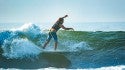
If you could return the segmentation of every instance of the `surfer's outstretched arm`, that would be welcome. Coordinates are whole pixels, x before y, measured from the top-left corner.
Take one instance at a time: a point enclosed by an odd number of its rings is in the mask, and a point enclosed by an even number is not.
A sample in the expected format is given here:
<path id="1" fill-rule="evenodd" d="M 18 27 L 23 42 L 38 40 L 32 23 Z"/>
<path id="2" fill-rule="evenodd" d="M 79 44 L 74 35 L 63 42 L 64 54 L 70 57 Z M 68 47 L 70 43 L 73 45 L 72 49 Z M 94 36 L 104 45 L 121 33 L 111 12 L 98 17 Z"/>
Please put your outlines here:
<path id="1" fill-rule="evenodd" d="M 65 30 L 71 30 L 69 29 L 74 30 L 73 28 L 68 28 L 61 24 L 60 27 Z"/>
<path id="2" fill-rule="evenodd" d="M 67 15 L 64 16 L 64 17 L 61 18 L 65 18 L 69 16 Z"/>

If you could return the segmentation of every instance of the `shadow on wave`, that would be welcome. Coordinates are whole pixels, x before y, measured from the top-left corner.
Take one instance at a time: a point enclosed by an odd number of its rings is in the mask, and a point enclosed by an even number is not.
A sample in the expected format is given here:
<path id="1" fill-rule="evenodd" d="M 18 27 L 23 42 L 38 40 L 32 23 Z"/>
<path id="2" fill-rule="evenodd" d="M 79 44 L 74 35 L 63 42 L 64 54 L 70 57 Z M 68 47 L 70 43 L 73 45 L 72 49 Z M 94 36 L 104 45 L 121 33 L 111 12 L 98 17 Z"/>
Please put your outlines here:
<path id="1" fill-rule="evenodd" d="M 38 57 L 29 59 L 25 58 L 27 59 L 8 59 L 4 57 L 1 55 L 0 56 L 0 68 L 6 68 L 4 69 L 8 68 L 12 68 L 25 69 L 34 69 L 45 68 L 49 67 L 64 68 L 69 68 L 71 64 L 71 62 L 67 57 L 62 54 L 57 52 L 53 52 L 49 53 L 50 52 L 43 52 L 45 53 L 41 53 Z"/>

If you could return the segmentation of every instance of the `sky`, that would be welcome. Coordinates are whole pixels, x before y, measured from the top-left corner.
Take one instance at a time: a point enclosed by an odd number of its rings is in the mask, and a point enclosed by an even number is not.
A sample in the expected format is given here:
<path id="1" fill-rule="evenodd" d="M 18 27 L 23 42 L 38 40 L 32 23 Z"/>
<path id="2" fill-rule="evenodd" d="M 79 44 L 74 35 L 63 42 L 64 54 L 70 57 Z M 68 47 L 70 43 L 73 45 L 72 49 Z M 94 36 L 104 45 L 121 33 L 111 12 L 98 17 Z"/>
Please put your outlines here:
<path id="1" fill-rule="evenodd" d="M 66 21 L 71 23 L 72 22 L 125 22 L 125 0 L 0 0 L 0 23 L 11 22 L 54 22 L 60 17 L 65 16 L 63 15 L 68 14 L 69 16 L 67 19 L 66 17 Z"/>

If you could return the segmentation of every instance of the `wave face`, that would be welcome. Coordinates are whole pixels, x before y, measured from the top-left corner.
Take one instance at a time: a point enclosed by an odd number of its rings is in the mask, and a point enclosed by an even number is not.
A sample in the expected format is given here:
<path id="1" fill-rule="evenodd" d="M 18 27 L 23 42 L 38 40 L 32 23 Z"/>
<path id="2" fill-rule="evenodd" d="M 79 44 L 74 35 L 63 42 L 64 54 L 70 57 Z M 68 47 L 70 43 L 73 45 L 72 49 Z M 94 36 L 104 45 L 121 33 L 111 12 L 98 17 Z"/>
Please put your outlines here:
<path id="1" fill-rule="evenodd" d="M 46 30 L 42 31 L 39 26 L 38 26 L 34 24 L 26 24 L 21 27 L 17 29 L 12 30 L 2 31 L 0 33 L 0 58 L 0 67 L 3 68 L 10 68 L 29 69 L 35 69 L 51 67 L 66 68 L 97 68 L 109 66 L 125 65 L 125 40 L 125 32 L 121 31 L 112 31 L 106 32 L 98 31 L 94 32 L 76 31 L 62 31 L 62 30 L 57 32 L 59 40 L 59 44 L 57 49 L 58 50 L 54 51 L 53 42 L 54 44 L 53 38 L 52 40 L 48 46 L 43 51 L 42 46 L 46 40 L 48 31 Z"/>

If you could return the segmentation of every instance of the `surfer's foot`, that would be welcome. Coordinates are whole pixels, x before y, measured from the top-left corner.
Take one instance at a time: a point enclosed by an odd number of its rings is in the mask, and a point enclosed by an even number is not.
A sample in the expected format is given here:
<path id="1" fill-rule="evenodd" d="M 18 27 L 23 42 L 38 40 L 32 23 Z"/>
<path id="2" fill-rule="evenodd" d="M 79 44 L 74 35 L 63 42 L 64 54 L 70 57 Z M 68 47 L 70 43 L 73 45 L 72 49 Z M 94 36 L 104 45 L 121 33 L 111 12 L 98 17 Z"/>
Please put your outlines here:
<path id="1" fill-rule="evenodd" d="M 54 50 L 56 51 L 56 47 Z"/>

